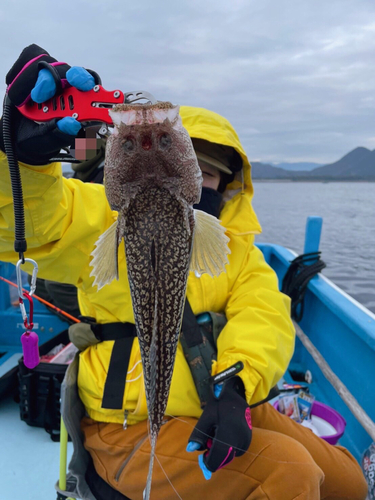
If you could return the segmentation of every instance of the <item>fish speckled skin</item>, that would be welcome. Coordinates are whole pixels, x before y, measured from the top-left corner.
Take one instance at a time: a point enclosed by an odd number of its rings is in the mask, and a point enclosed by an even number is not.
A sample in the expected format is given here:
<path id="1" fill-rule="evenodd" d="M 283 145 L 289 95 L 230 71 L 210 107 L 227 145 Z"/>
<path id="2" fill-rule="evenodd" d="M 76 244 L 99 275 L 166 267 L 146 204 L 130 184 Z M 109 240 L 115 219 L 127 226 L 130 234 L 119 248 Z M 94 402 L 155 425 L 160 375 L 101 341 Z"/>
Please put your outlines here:
<path id="1" fill-rule="evenodd" d="M 129 280 L 138 335 L 140 340 L 141 355 L 144 361 L 143 365 L 152 437 L 160 429 L 168 397 L 180 326 L 181 316 L 184 304 L 191 246 L 191 237 L 184 227 L 186 214 L 181 204 L 166 190 L 154 187 L 141 192 L 129 207 L 126 217 L 125 245 Z M 151 198 L 153 206 L 152 216 L 146 204 Z"/>
<path id="2" fill-rule="evenodd" d="M 189 135 L 182 126 L 177 107 L 167 103 L 159 103 L 152 105 L 119 105 L 110 112 L 116 127 L 115 132 L 108 140 L 105 164 L 105 187 L 108 200 L 112 207 L 118 211 L 117 244 L 124 238 L 127 267 L 137 334 L 140 345 L 149 418 L 152 449 L 149 472 L 144 498 L 148 499 L 150 494 L 154 449 L 167 404 L 184 305 L 194 228 L 193 204 L 199 202 L 202 180 L 202 176 Z"/>

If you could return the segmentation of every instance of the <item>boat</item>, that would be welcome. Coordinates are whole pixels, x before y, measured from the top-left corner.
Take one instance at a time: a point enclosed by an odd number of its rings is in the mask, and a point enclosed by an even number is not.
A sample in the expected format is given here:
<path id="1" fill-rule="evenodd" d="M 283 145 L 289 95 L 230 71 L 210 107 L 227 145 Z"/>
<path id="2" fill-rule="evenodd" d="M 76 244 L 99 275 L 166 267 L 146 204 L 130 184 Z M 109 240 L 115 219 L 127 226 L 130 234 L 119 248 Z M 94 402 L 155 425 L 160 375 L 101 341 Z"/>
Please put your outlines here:
<path id="1" fill-rule="evenodd" d="M 298 384 L 306 385 L 318 401 L 336 410 L 346 422 L 346 429 L 338 442 L 349 449 L 359 463 L 364 452 L 375 440 L 373 430 L 375 415 L 375 399 L 373 395 L 373 378 L 375 362 L 375 315 L 319 272 L 309 280 L 305 291 L 303 316 L 297 326 L 299 334 L 296 339 L 295 351 L 288 369 L 278 386 Z M 20 407 L 13 400 L 12 390 L 22 354 L 20 336 L 24 327 L 18 305 L 18 296 L 12 301 L 9 284 L 0 281 L 0 380 L 0 436 L 3 452 L 0 459 L 1 483 L 1 500 L 25 499 L 30 500 L 55 498 L 54 486 L 59 475 L 59 446 L 53 442 L 43 428 L 27 426 L 20 418 Z M 34 330 L 38 332 L 40 344 L 49 342 L 68 328 L 68 323 L 62 320 L 41 304 L 35 301 Z M 260 243 L 256 245 L 262 250 L 268 264 L 275 270 L 281 287 L 284 278 L 292 262 L 297 256 L 292 250 L 276 244 Z M 307 219 L 304 254 L 318 252 L 322 220 L 316 216 Z M 350 394 L 354 402 L 355 409 L 341 389 L 327 379 L 327 370 L 321 364 L 321 359 Z M 0 263 L 0 276 L 12 280 L 16 268 L 10 264 Z M 68 442 L 68 457 L 72 452 L 72 445 Z M 315 350 L 311 350 L 306 341 L 306 337 Z M 63 470 L 66 465 L 62 459 Z"/>
<path id="2" fill-rule="evenodd" d="M 375 421 L 375 401 L 373 388 L 375 360 L 375 314 L 358 302 L 323 275 L 319 273 L 309 281 L 304 298 L 304 313 L 299 325 L 328 364 L 330 368 L 351 393 L 371 420 Z M 295 351 L 284 378 L 286 383 L 294 383 L 301 380 L 302 373 L 304 382 L 308 382 L 310 392 L 319 401 L 335 409 L 346 421 L 345 432 L 338 443 L 347 448 L 359 462 L 364 452 L 375 439 L 362 426 L 334 387 L 326 378 L 322 370 L 297 335 Z M 259 244 L 267 262 L 276 272 L 281 284 L 292 260 L 298 255 L 291 250 L 275 244 Z M 308 217 L 306 225 L 304 254 L 318 252 L 322 221 L 321 217 Z"/>

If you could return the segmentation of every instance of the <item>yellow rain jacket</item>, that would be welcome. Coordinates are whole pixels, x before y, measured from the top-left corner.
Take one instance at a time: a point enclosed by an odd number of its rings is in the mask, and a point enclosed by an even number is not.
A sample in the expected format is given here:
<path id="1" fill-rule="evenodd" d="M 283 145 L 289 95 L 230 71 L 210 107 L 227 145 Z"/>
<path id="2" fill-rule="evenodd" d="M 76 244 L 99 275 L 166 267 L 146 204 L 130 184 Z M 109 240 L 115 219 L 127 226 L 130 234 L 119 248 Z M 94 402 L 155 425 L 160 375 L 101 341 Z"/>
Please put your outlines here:
<path id="1" fill-rule="evenodd" d="M 243 159 L 244 168 L 227 188 L 224 197 L 226 201 L 220 217 L 230 239 L 230 261 L 226 272 L 215 278 L 203 275 L 200 279 L 190 272 L 187 288 L 187 296 L 195 315 L 207 311 L 225 312 L 228 320 L 218 339 L 218 360 L 213 367 L 213 375 L 241 360 L 245 369 L 239 374 L 245 385 L 248 403 L 253 404 L 267 397 L 269 391 L 285 372 L 294 349 L 294 332 L 289 313 L 289 299 L 279 292 L 276 274 L 265 262 L 262 254 L 254 245 L 254 237 L 261 229 L 251 205 L 253 192 L 249 161 L 231 124 L 221 116 L 201 108 L 181 107 L 182 122 L 191 136 L 234 147 Z M 39 266 L 38 277 L 76 285 L 82 314 L 96 318 L 97 323 L 134 322 L 126 266 L 123 241 L 119 250 L 119 281 L 115 281 L 98 291 L 92 285 L 90 255 L 98 238 L 116 219 L 117 213 L 110 209 L 103 186 L 64 178 L 58 163 L 37 167 L 20 163 L 24 196 L 27 249 L 26 257 L 36 260 Z M 98 421 L 122 423 L 126 409 L 130 425 L 148 417 L 138 342 L 135 338 L 130 358 L 122 410 L 103 409 L 101 405 L 105 381 L 114 341 L 106 341 L 91 347 L 80 353 L 78 383 L 80 396 L 90 417 Z M 189 367 L 179 343 L 166 414 L 199 417 L 201 413 L 200 402 Z M 14 218 L 10 180 L 5 154 L 0 151 L 0 260 L 16 263 L 17 256 L 13 249 L 14 233 Z"/>

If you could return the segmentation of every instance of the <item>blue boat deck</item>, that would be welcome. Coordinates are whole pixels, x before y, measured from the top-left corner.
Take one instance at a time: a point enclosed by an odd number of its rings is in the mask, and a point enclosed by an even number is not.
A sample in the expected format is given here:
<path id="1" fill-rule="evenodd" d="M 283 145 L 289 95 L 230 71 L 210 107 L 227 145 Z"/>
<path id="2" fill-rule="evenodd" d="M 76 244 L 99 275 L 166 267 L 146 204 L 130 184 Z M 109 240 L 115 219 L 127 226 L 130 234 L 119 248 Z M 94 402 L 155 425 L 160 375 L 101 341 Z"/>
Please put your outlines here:
<path id="1" fill-rule="evenodd" d="M 2 450 L 0 454 L 0 500 L 56 500 L 56 494 L 54 486 L 59 476 L 59 443 L 51 440 L 49 435 L 44 429 L 30 426 L 20 420 L 19 406 L 10 397 L 0 400 L 0 441 Z M 68 442 L 68 461 L 72 453 L 72 445 Z"/>

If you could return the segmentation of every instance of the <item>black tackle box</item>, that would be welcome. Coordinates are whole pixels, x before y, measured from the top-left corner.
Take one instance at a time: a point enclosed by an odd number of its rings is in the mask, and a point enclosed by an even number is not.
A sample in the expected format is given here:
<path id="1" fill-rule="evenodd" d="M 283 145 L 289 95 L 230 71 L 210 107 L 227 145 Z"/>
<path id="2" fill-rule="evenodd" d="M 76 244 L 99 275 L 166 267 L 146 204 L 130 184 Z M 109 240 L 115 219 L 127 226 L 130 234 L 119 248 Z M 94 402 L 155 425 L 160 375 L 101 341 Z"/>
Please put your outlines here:
<path id="1" fill-rule="evenodd" d="M 61 385 L 65 375 L 68 365 L 44 362 L 40 362 L 38 366 L 32 369 L 27 368 L 23 363 L 23 358 L 20 358 L 18 369 L 20 418 L 31 426 L 42 427 L 50 434 L 53 441 L 58 441 L 60 434 L 60 399 Z M 66 345 L 69 343 L 68 330 L 65 330 L 39 347 L 40 356 L 46 355 L 56 346 L 60 344 Z"/>

